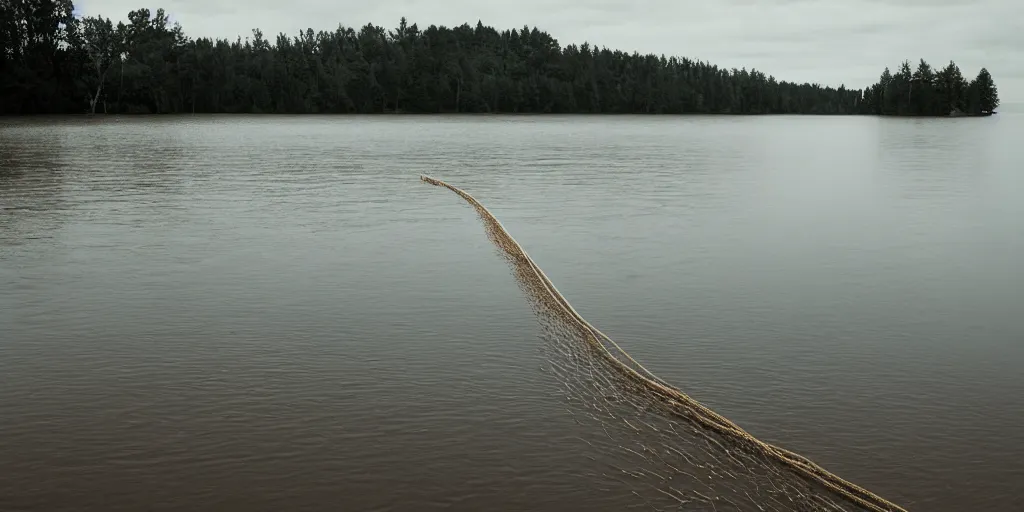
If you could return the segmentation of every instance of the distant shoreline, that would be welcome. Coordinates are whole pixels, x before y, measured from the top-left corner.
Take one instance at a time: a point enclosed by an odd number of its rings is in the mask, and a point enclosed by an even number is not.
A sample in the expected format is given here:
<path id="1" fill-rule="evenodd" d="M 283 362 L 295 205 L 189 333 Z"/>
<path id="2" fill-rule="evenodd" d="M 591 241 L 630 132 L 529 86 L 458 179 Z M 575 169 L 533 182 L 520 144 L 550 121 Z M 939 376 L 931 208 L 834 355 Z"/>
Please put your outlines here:
<path id="1" fill-rule="evenodd" d="M 0 42 L 0 114 L 74 114 L 83 112 L 131 114 L 249 113 L 454 114 L 469 113 L 548 114 L 737 115 L 903 115 L 945 117 L 953 110 L 977 115 L 999 107 L 995 82 L 985 67 L 969 80 L 953 62 L 936 69 L 922 59 L 914 69 L 904 60 L 893 73 L 886 67 L 875 84 L 861 89 L 784 81 L 758 70 L 728 68 L 692 58 L 625 52 L 587 43 L 566 45 L 534 26 L 503 30 L 484 25 L 432 26 L 422 29 L 402 18 L 394 29 L 368 24 L 358 29 L 341 26 L 332 31 L 305 30 L 294 36 L 280 34 L 269 40 L 258 28 L 246 39 L 191 38 L 160 9 L 130 11 L 127 25 L 99 15 L 50 20 L 43 10 L 17 10 L 14 26 L 53 27 L 52 32 L 35 36 L 54 43 L 51 47 L 12 37 Z M 62 32 L 59 21 L 74 28 Z"/>
<path id="2" fill-rule="evenodd" d="M 337 117 L 370 118 L 405 117 L 416 118 L 449 117 L 523 117 L 631 117 L 654 118 L 686 118 L 690 117 L 713 118 L 731 117 L 750 118 L 773 117 L 858 118 L 942 119 L 985 118 L 998 115 L 998 112 L 979 114 L 939 115 L 907 114 L 800 114 L 794 113 L 764 114 L 706 113 L 699 112 L 676 114 L 612 113 L 593 113 L 587 112 L 569 113 L 515 112 L 382 112 L 360 113 L 274 113 L 230 112 L 199 112 L 195 113 L 133 113 L 105 113 L 0 115 L 0 119 L 61 118 L 91 119 L 142 118 L 180 118 L 226 116 L 237 117 Z"/>

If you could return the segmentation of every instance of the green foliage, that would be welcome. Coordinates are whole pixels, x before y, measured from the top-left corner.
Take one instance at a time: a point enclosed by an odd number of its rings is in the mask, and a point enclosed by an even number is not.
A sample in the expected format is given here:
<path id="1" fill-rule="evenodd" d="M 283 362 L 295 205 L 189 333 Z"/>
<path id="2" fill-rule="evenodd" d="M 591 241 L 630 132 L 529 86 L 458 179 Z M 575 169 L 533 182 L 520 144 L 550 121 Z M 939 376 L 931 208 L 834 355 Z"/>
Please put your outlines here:
<path id="1" fill-rule="evenodd" d="M 978 97 L 978 110 L 982 112 L 992 112 L 999 106 L 999 100 L 997 90 L 994 82 L 989 72 L 983 67 L 971 85 L 975 90 Z"/>
<path id="2" fill-rule="evenodd" d="M 55 113 L 80 110 L 82 66 L 85 60 L 79 47 L 72 44 L 76 39 L 78 21 L 74 18 L 71 0 L 0 0 L 0 113 Z"/>
<path id="3" fill-rule="evenodd" d="M 81 20 L 80 40 L 76 42 L 85 52 L 96 73 L 94 84 L 96 91 L 90 100 L 90 106 L 91 112 L 95 113 L 98 100 L 104 84 L 106 75 L 115 60 L 119 58 L 123 44 L 123 34 L 115 31 L 111 21 L 100 17 L 86 17 Z"/>
<path id="4" fill-rule="evenodd" d="M 894 76 L 887 69 L 878 83 L 863 91 L 780 81 L 757 70 L 729 69 L 686 58 L 633 54 L 585 44 L 562 46 L 552 36 L 533 27 L 500 31 L 482 24 L 421 29 L 403 18 L 394 30 L 372 25 L 316 32 L 309 29 L 294 36 L 279 34 L 270 41 L 257 29 L 245 41 L 186 37 L 179 25 L 170 26 L 164 10 L 137 9 L 128 13 L 128 23 L 113 24 L 106 17 L 73 18 L 71 0 L 0 0 L 0 113 L 82 112 L 92 110 L 113 113 L 361 113 L 406 112 L 616 113 L 839 114 L 946 115 L 952 109 L 982 112 L 999 105 L 994 84 L 986 70 L 968 85 L 954 64 L 936 72 L 922 60 L 914 72 L 905 61 Z"/>
<path id="5" fill-rule="evenodd" d="M 887 68 L 877 83 L 864 90 L 864 113 L 887 115 L 941 116 L 967 114 L 979 114 L 991 112 L 998 106 L 998 96 L 990 74 L 983 68 L 976 79 L 967 82 L 954 62 L 950 62 L 946 67 L 936 72 L 929 64 L 922 59 L 914 72 L 910 72 L 909 62 L 904 62 L 897 74 L 892 75 Z"/>

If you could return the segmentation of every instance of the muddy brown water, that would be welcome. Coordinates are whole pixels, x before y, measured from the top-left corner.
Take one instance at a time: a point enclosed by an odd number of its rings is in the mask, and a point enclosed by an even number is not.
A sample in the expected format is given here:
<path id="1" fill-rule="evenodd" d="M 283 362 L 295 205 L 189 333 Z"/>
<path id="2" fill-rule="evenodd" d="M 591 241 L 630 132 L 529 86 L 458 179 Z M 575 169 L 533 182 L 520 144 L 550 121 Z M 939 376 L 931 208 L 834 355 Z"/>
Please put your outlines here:
<path id="1" fill-rule="evenodd" d="M 630 462 L 605 451 L 600 425 L 579 420 L 564 392 L 564 375 L 552 369 L 549 337 L 471 208 L 455 195 L 419 182 L 422 172 L 464 188 L 491 209 L 581 313 L 654 372 L 765 440 L 787 447 L 913 511 L 1021 510 L 1024 473 L 1024 172 L 1024 115 L 1002 115 L 985 119 L 882 119 L 862 117 L 503 117 L 347 117 L 235 116 L 0 119 L 0 510 L 647 510 L 649 494 L 611 473 Z"/>

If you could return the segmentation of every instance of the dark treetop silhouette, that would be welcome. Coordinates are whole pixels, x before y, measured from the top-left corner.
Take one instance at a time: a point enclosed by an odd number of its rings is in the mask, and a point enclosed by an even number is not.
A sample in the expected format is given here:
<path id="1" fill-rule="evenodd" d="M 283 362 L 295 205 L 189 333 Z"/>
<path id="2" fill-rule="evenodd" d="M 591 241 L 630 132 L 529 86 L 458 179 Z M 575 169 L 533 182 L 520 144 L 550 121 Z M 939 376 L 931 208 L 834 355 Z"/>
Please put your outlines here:
<path id="1" fill-rule="evenodd" d="M 895 74 L 886 69 L 877 84 L 861 90 L 784 82 L 754 70 L 730 70 L 685 58 L 632 54 L 584 44 L 561 47 L 557 40 L 536 28 L 499 31 L 478 22 L 476 26 L 419 28 L 403 19 L 394 31 L 367 24 L 359 30 L 341 27 L 331 32 L 307 30 L 292 38 L 281 33 L 272 44 L 258 29 L 244 41 L 186 37 L 179 24 L 170 25 L 164 10 L 137 9 L 128 14 L 128 25 L 100 17 L 75 17 L 71 0 L 0 0 L 0 114 L 73 113 L 365 113 L 400 112 L 832 114 L 928 115 L 985 114 L 999 106 L 992 76 L 984 69 L 969 83 L 953 62 L 937 72 L 922 60 L 914 72 L 906 61 Z"/>

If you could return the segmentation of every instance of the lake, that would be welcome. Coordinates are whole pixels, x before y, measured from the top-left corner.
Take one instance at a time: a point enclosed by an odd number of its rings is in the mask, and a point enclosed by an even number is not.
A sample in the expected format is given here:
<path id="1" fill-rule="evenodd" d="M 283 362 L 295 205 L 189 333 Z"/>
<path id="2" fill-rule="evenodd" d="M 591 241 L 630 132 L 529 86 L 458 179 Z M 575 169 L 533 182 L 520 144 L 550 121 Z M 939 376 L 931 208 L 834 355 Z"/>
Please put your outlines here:
<path id="1" fill-rule="evenodd" d="M 988 118 L 527 116 L 221 116 L 0 119 L 0 510 L 619 510 L 664 505 L 657 489 L 635 487 L 615 473 L 632 463 L 595 440 L 614 437 L 594 422 L 580 421 L 553 361 L 551 338 L 472 208 L 455 194 L 420 182 L 421 172 L 466 189 L 491 210 L 579 311 L 653 372 L 764 440 L 805 455 L 835 473 L 913 511 L 1020 511 L 1024 465 L 1024 114 Z M 715 510 L 759 510 L 752 502 L 717 501 Z"/>

